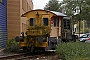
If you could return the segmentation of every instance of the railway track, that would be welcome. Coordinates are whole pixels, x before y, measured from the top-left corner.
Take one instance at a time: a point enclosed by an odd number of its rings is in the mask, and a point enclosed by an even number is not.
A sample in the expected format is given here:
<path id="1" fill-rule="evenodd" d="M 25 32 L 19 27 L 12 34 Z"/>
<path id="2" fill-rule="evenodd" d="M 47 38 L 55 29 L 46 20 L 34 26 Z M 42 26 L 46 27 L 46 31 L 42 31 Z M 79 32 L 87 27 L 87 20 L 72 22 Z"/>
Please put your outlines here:
<path id="1" fill-rule="evenodd" d="M 21 53 L 19 54 L 13 54 L 0 56 L 0 60 L 10 60 L 10 59 L 14 60 L 18 60 L 19 58 L 23 58 L 25 55 L 26 54 L 28 53 Z"/>
<path id="2" fill-rule="evenodd" d="M 4 56 L 0 56 L 0 60 L 56 60 L 57 57 L 58 58 L 56 54 L 51 52 L 48 53 L 48 52 L 45 53 L 36 53 L 38 54 L 34 53 L 36 54 L 29 53 L 25 53 L 15 54 Z M 57 60 L 58 60 L 59 59 L 57 59 Z"/>

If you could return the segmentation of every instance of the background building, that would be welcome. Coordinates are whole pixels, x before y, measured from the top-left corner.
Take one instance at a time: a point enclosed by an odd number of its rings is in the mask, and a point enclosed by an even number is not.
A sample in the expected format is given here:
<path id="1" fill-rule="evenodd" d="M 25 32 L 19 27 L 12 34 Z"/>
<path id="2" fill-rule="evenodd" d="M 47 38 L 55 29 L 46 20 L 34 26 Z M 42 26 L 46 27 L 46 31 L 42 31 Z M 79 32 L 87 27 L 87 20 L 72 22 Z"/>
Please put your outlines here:
<path id="1" fill-rule="evenodd" d="M 26 17 L 21 17 L 22 14 L 33 9 L 33 4 L 32 0 L 0 0 L 0 49 L 5 48 L 7 43 L 7 40 L 9 40 L 16 37 L 16 36 L 20 36 L 21 34 L 21 32 L 25 32 L 26 30 L 27 23 L 26 22 L 28 21 Z"/>
<path id="2" fill-rule="evenodd" d="M 21 32 L 25 32 L 27 27 L 26 28 L 27 24 L 27 20 L 28 21 L 26 17 L 21 17 L 22 14 L 33 9 L 33 4 L 32 0 L 7 0 L 7 27 L 8 39 L 11 39 L 17 36 L 20 36 L 21 34 Z"/>
<path id="3" fill-rule="evenodd" d="M 4 48 L 6 46 L 7 40 L 7 0 L 0 0 L 0 49 Z"/>

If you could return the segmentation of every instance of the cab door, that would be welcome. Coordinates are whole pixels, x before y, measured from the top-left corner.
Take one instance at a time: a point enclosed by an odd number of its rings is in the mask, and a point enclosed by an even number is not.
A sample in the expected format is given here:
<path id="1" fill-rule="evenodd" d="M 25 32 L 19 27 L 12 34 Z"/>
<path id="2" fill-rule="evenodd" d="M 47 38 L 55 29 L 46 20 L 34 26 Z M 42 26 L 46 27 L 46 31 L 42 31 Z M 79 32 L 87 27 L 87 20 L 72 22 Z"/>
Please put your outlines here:
<path id="1" fill-rule="evenodd" d="M 58 37 L 59 33 L 59 18 L 55 17 L 51 20 L 51 30 L 50 37 Z"/>

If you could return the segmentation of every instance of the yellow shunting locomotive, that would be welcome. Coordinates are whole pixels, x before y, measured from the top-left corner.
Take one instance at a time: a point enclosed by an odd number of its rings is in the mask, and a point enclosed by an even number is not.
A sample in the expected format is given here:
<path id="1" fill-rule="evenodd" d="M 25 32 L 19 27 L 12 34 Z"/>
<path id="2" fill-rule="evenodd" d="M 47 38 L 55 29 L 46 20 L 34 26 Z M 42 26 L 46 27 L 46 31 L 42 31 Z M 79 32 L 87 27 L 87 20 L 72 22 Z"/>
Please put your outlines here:
<path id="1" fill-rule="evenodd" d="M 68 38 L 67 40 L 66 37 L 69 30 L 69 34 L 71 34 L 70 31 L 71 33 L 70 23 L 70 19 L 68 19 L 69 24 L 69 28 L 65 27 L 67 28 L 63 28 L 67 23 L 67 18 L 62 18 L 65 17 L 66 17 L 66 15 L 62 13 L 53 11 L 50 11 L 38 9 L 36 10 L 29 11 L 23 14 L 22 13 L 22 17 L 27 17 L 28 19 L 28 28 L 25 34 L 27 35 L 24 35 L 23 31 L 22 34 L 21 32 L 22 36 L 18 36 L 16 37 L 16 41 L 19 41 L 20 42 L 20 46 L 24 49 L 29 49 L 31 52 L 36 51 L 42 51 L 49 50 L 47 51 L 51 50 L 55 50 L 55 49 L 58 43 L 59 44 L 61 41 L 62 39 L 63 41 L 66 40 L 67 42 Z"/>

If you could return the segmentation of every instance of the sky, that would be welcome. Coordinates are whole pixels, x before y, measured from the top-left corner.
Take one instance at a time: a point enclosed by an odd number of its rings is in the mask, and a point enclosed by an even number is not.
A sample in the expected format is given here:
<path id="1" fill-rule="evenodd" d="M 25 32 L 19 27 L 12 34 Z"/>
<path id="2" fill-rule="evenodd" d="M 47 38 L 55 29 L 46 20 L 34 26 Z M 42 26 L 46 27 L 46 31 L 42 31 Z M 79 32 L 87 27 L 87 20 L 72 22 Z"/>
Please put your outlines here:
<path id="1" fill-rule="evenodd" d="M 50 0 L 31 0 L 33 1 L 34 9 L 43 9 L 45 7 L 46 3 L 50 2 L 48 1 Z M 61 1 L 63 0 L 58 0 Z"/>

